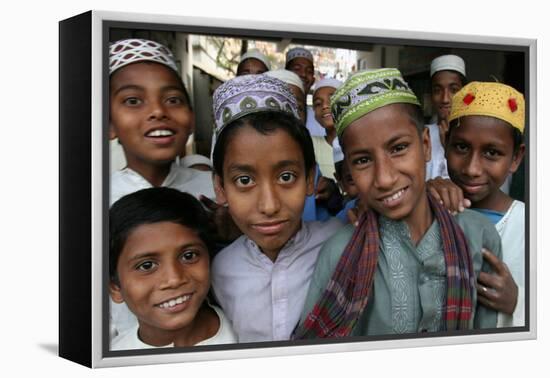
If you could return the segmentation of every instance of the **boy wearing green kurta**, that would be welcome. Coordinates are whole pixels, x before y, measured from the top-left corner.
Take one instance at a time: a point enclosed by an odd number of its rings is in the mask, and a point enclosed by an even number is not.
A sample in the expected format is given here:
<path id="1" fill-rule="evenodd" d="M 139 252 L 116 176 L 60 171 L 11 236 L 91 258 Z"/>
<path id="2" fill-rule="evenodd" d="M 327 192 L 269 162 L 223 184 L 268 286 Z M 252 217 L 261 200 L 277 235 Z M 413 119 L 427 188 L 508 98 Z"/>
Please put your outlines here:
<path id="1" fill-rule="evenodd" d="M 353 74 L 330 100 L 339 138 L 361 200 L 370 208 L 361 217 L 356 228 L 349 224 L 332 237 L 322 248 L 312 279 L 299 326 L 295 331 L 294 338 L 338 337 L 352 335 L 398 334 L 460 330 L 476 328 L 491 328 L 496 326 L 496 313 L 476 304 L 475 279 L 483 268 L 482 249 L 486 248 L 501 258 L 500 238 L 493 225 L 480 215 L 468 210 L 454 217 L 428 194 L 425 187 L 425 164 L 430 158 L 430 136 L 425 128 L 419 102 L 397 69 L 380 69 Z"/>

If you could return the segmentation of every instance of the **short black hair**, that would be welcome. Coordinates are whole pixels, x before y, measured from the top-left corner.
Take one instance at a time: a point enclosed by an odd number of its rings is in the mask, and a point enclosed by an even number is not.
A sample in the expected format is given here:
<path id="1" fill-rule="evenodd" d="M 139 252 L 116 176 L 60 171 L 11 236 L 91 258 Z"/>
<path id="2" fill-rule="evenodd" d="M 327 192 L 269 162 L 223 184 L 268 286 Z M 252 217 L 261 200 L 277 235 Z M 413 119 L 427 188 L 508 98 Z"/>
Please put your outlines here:
<path id="1" fill-rule="evenodd" d="M 511 134 L 512 132 L 513 144 L 513 153 L 516 154 L 524 141 L 524 137 L 522 132 L 518 129 L 507 122 L 499 119 L 502 123 L 509 127 Z M 449 128 L 445 136 L 445 145 L 447 145 L 450 138 L 451 133 L 460 123 L 460 117 L 451 121 L 449 125 Z M 491 116 L 477 115 L 483 117 L 489 117 Z"/>
<path id="2" fill-rule="evenodd" d="M 457 74 L 459 77 L 462 87 L 469 83 L 467 79 L 461 72 L 454 70 L 447 69 L 445 70 L 440 70 L 434 73 L 430 78 L 430 81 L 432 85 L 433 83 L 433 77 L 439 72 L 448 71 Z"/>
<path id="3" fill-rule="evenodd" d="M 117 266 L 120 255 L 129 236 L 136 228 L 142 225 L 163 222 L 172 222 L 189 228 L 197 232 L 200 239 L 204 242 L 210 254 L 213 245 L 208 232 L 209 223 L 207 214 L 198 200 L 191 195 L 172 188 L 158 187 L 136 191 L 121 198 L 112 205 L 109 212 L 109 272 L 111 281 L 118 284 Z"/>
<path id="4" fill-rule="evenodd" d="M 315 154 L 312 140 L 309 132 L 295 116 L 287 112 L 275 111 L 264 111 L 250 114 L 236 120 L 227 125 L 217 139 L 213 152 L 213 160 L 214 172 L 223 179 L 223 163 L 228 145 L 235 136 L 236 132 L 241 128 L 248 125 L 261 134 L 267 135 L 279 129 L 284 130 L 300 146 L 303 154 L 306 173 L 308 176 L 315 165 Z M 269 145 L 266 149 L 266 153 L 269 153 Z"/>

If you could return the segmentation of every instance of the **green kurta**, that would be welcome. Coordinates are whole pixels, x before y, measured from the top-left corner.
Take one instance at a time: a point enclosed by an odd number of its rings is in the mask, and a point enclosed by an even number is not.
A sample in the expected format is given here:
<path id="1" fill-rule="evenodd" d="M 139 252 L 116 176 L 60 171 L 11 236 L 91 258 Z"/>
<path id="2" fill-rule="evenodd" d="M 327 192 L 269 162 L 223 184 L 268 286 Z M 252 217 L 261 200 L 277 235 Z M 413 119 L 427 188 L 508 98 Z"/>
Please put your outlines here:
<path id="1" fill-rule="evenodd" d="M 442 331 L 442 311 L 446 296 L 446 272 L 442 241 L 437 220 L 434 221 L 417 246 L 412 243 L 406 223 L 401 221 L 395 221 L 379 216 L 379 226 L 381 242 L 377 268 L 374 279 L 373 294 L 351 335 L 367 335 L 398 334 Z M 354 230 L 353 226 L 349 225 L 339 231 L 327 241 L 321 250 L 311 282 L 301 319 L 303 321 L 322 294 Z M 483 264 L 483 270 L 488 272 L 488 266 L 484 265 L 480 248 L 485 247 L 502 259 L 500 238 L 495 228 L 485 217 L 470 210 L 466 210 L 454 218 L 464 231 L 472 255 L 475 275 L 478 276 Z M 471 328 L 496 328 L 497 313 L 481 306 L 477 306 Z M 474 303 L 478 302 L 474 296 Z"/>

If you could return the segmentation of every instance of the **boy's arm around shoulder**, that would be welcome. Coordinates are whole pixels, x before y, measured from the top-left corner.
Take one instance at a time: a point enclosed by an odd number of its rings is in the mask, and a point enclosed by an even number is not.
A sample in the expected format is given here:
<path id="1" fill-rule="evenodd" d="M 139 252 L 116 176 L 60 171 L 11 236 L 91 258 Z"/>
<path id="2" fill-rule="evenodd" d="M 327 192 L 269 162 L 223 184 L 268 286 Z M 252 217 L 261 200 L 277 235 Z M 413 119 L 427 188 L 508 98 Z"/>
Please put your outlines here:
<path id="1" fill-rule="evenodd" d="M 300 318 L 300 323 L 302 323 L 321 297 L 327 285 L 344 250 L 354 231 L 353 225 L 346 225 L 338 230 L 335 234 L 324 243 L 321 249 L 313 272 L 305 302 Z"/>

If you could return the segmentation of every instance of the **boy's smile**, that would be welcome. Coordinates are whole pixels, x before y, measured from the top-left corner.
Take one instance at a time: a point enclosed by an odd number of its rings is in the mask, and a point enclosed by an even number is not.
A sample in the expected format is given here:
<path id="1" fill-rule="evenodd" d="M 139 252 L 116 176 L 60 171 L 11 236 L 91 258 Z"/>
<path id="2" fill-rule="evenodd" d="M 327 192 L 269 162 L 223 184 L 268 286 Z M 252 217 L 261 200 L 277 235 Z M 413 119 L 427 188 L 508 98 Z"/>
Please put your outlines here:
<path id="1" fill-rule="evenodd" d="M 238 130 L 228 142 L 223 165 L 223 184 L 220 177 L 216 175 L 216 191 L 219 201 L 228 203 L 231 216 L 241 231 L 257 244 L 266 255 L 274 261 L 282 247 L 297 233 L 301 226 L 301 219 L 306 196 L 313 191 L 311 176 L 306 177 L 303 153 L 297 142 L 285 130 L 277 129 L 265 135 L 246 125 Z"/>
<path id="2" fill-rule="evenodd" d="M 334 119 L 330 107 L 330 97 L 337 89 L 330 87 L 323 87 L 315 91 L 313 101 L 313 107 L 315 115 L 316 120 L 326 129 L 330 129 L 334 128 Z"/>
<path id="3" fill-rule="evenodd" d="M 158 222 L 139 226 L 130 233 L 119 258 L 117 271 L 120 285 L 111 284 L 111 296 L 116 303 L 125 302 L 138 319 L 140 326 L 140 337 L 149 345 L 165 345 L 170 343 L 174 334 L 184 329 L 192 329 L 196 321 L 196 317 L 206 297 L 210 286 L 209 275 L 209 255 L 206 246 L 193 230 L 173 222 Z"/>
<path id="4" fill-rule="evenodd" d="M 431 220 L 425 189 L 425 164 L 430 158 L 430 141 L 428 132 L 425 128 L 420 138 L 413 120 L 404 107 L 413 105 L 394 104 L 381 107 L 356 120 L 347 127 L 342 138 L 347 161 L 361 200 L 377 212 L 393 220 L 404 220 L 411 226 L 420 227 Z"/>
<path id="5" fill-rule="evenodd" d="M 471 200 L 474 207 L 499 211 L 506 211 L 508 201 L 502 200 L 507 196 L 499 190 L 508 175 L 515 172 L 520 165 L 523 154 L 524 148 L 523 145 L 515 155 L 514 150 L 513 130 L 511 126 L 502 121 L 492 117 L 482 116 L 466 116 L 459 119 L 459 125 L 451 129 L 446 149 L 449 174 L 452 181 L 462 188 L 466 197 Z"/>
<path id="6" fill-rule="evenodd" d="M 111 138 L 118 137 L 123 147 L 129 167 L 140 173 L 144 172 L 152 165 L 165 165 L 170 162 L 183 151 L 193 127 L 194 118 L 180 81 L 175 73 L 170 69 L 161 64 L 148 62 L 141 62 L 128 65 L 115 72 L 111 77 L 110 84 L 110 96 Z"/>

